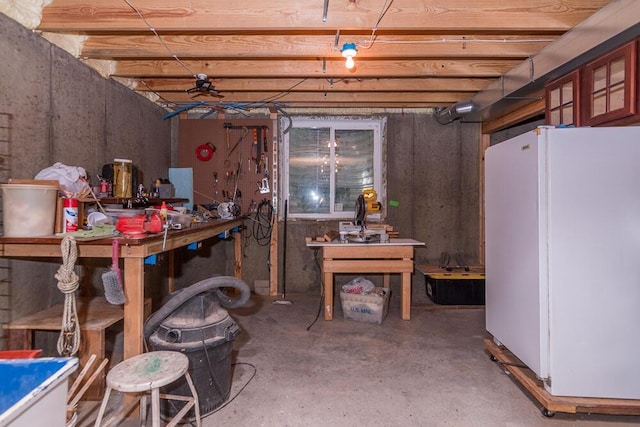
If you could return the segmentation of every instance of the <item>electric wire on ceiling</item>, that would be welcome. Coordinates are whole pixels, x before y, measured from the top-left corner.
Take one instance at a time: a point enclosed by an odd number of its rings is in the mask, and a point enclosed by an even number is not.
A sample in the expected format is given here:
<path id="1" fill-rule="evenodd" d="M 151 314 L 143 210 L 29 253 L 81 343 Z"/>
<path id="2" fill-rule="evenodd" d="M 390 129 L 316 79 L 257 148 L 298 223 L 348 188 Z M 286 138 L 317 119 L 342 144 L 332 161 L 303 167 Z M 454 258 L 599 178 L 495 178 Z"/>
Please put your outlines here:
<path id="1" fill-rule="evenodd" d="M 362 40 L 355 43 L 357 47 L 364 49 L 370 49 L 375 43 L 382 44 L 438 44 L 461 43 L 465 44 L 476 43 L 494 43 L 499 42 L 506 43 L 536 43 L 551 42 L 556 39 L 539 38 L 533 39 L 517 39 L 465 38 L 443 38 L 428 40 L 378 40 L 377 31 L 381 22 L 392 6 L 394 0 L 386 0 L 371 31 L 371 35 L 368 40 Z M 205 106 L 210 109 L 215 107 L 233 110 L 241 113 L 247 109 L 263 107 L 280 99 L 291 93 L 295 88 L 309 79 L 305 77 L 291 87 L 276 94 L 254 102 L 225 103 L 218 101 L 213 105 L 201 102 L 185 104 L 187 109 L 197 106 Z M 171 50 L 154 26 L 147 20 L 142 12 L 129 0 L 123 0 L 139 17 L 173 59 L 193 77 L 198 76 L 180 57 Z M 173 102 L 168 100 L 148 85 L 146 81 L 140 79 L 140 84 L 162 101 L 165 108 L 177 108 L 184 111 L 184 107 L 179 103 Z M 334 49 L 337 47 L 340 33 L 338 29 Z M 207 117 L 211 111 L 201 117 Z"/>
<path id="2" fill-rule="evenodd" d="M 195 78 L 196 74 L 175 54 L 171 50 L 156 30 L 146 19 L 140 10 L 136 7 L 128 0 L 123 0 L 129 7 L 135 11 L 148 28 L 156 37 L 159 41 L 161 45 L 165 48 L 170 55 L 172 57 L 184 68 Z"/>
<path id="3" fill-rule="evenodd" d="M 250 108 L 262 107 L 290 93 L 293 89 L 308 79 L 304 77 L 302 80 L 288 89 L 277 94 L 260 101 L 248 103 L 229 103 L 215 102 L 216 105 L 233 110 L 240 111 Z M 185 70 L 194 77 L 198 75 L 192 71 L 178 56 L 178 55 L 174 53 L 164 41 L 154 26 L 151 25 L 139 9 L 128 0 L 123 0 L 140 18 L 148 28 L 155 36 L 173 59 L 177 61 Z M 178 104 L 172 103 L 150 88 L 146 82 L 141 81 L 142 84 L 157 96 L 164 101 L 166 101 L 165 106 L 168 107 L 168 104 L 172 104 L 178 107 Z M 193 103 L 186 107 L 206 104 L 204 103 L 193 104 Z"/>

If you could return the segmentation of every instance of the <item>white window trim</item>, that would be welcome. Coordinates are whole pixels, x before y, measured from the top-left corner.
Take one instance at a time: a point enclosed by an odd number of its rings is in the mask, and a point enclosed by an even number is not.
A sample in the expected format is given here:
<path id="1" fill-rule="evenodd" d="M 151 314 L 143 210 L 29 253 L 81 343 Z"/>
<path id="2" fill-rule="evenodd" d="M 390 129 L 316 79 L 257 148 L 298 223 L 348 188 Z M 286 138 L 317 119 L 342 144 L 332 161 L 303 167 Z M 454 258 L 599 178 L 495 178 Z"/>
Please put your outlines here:
<path id="1" fill-rule="evenodd" d="M 386 144 L 386 117 L 380 117 L 297 117 L 284 118 L 282 128 L 290 127 L 332 127 L 331 133 L 332 143 L 335 129 L 372 129 L 374 133 L 374 148 L 373 159 L 375 172 L 374 177 L 374 189 L 377 193 L 377 199 L 383 207 L 380 213 L 367 213 L 367 220 L 378 221 L 384 220 L 385 216 L 386 196 L 386 168 L 384 155 Z M 324 220 L 353 220 L 355 213 L 354 209 L 356 200 L 354 200 L 353 205 L 342 211 L 325 214 L 317 213 L 298 213 L 294 214 L 288 213 L 288 218 L 295 219 Z M 289 132 L 283 135 L 281 171 L 281 196 L 280 205 L 284 207 L 284 200 L 289 200 L 289 163 L 288 159 L 289 147 Z M 331 209 L 335 208 L 334 195 L 332 191 L 331 198 Z M 334 177 L 332 173 L 331 178 L 333 188 Z"/>

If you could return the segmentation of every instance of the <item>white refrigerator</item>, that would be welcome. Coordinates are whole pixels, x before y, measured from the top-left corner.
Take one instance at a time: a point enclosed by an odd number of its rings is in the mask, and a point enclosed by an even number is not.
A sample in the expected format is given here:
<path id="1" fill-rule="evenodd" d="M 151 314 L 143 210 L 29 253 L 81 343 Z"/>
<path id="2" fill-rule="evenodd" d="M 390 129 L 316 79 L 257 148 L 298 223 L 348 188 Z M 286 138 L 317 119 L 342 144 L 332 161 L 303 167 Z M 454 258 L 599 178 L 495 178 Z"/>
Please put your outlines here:
<path id="1" fill-rule="evenodd" d="M 530 368 L 544 383 L 545 388 L 551 395 L 561 396 L 640 399 L 640 127 L 590 128 L 563 128 L 542 127 L 488 148 L 485 157 L 486 307 L 486 328 L 497 343 L 503 345 Z"/>

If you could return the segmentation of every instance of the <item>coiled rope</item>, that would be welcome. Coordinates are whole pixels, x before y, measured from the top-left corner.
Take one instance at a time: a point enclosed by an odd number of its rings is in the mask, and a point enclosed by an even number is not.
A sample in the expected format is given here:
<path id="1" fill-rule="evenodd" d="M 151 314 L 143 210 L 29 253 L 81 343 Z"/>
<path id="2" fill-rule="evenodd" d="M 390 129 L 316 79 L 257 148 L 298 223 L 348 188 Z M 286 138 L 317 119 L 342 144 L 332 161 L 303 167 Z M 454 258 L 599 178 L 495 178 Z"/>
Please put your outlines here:
<path id="1" fill-rule="evenodd" d="M 77 312 L 76 299 L 75 291 L 79 288 L 79 279 L 74 269 L 77 258 L 77 250 L 75 238 L 71 236 L 65 236 L 61 243 L 62 263 L 54 277 L 58 280 L 57 287 L 65 296 L 61 332 L 57 344 L 57 350 L 60 355 L 68 357 L 75 355 L 79 349 L 80 341 L 80 330 Z"/>

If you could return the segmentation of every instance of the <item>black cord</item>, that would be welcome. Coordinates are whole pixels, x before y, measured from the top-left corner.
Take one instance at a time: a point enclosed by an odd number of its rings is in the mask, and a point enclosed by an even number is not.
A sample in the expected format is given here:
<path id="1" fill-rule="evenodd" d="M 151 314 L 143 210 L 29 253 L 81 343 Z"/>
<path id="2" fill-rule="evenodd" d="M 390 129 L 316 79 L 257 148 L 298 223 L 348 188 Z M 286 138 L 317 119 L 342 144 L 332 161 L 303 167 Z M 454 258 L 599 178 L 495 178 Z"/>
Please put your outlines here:
<path id="1" fill-rule="evenodd" d="M 245 365 L 253 368 L 253 372 L 251 376 L 243 386 L 238 390 L 236 394 L 229 399 L 222 405 L 210 413 L 205 416 L 206 417 L 219 411 L 224 408 L 236 399 L 240 394 L 249 384 L 254 378 L 257 373 L 257 368 L 253 364 L 246 362 L 237 362 L 232 364 L 232 366 Z"/>
<path id="2" fill-rule="evenodd" d="M 243 365 L 249 366 L 253 368 L 253 372 L 250 377 L 247 381 L 234 396 L 229 399 L 223 404 L 205 416 L 201 416 L 201 418 L 205 418 L 219 411 L 231 403 L 248 385 L 252 381 L 255 376 L 257 372 L 257 368 L 252 364 L 245 362 L 237 362 L 232 364 L 232 366 Z M 222 391 L 216 379 L 212 364 L 210 359 L 209 354 L 204 338 L 204 330 L 202 330 L 203 336 L 202 343 L 206 358 L 213 385 L 215 386 L 216 390 L 221 397 L 222 395 Z M 193 426 L 193 421 L 191 423 Z"/>
<path id="3" fill-rule="evenodd" d="M 270 244 L 271 240 L 272 224 L 272 220 L 274 209 L 270 202 L 265 199 L 259 203 L 255 213 L 253 224 L 253 235 L 257 243 L 261 246 L 266 246 Z"/>
<path id="4" fill-rule="evenodd" d="M 319 320 L 320 314 L 322 310 L 324 295 L 324 285 L 322 281 L 322 275 L 320 278 L 320 300 L 319 304 L 318 311 L 315 318 L 311 324 L 305 330 L 309 331 L 312 326 Z M 318 255 L 319 247 L 313 248 L 314 252 L 314 259 L 318 268 L 318 272 L 322 272 L 320 263 L 318 259 Z"/>

